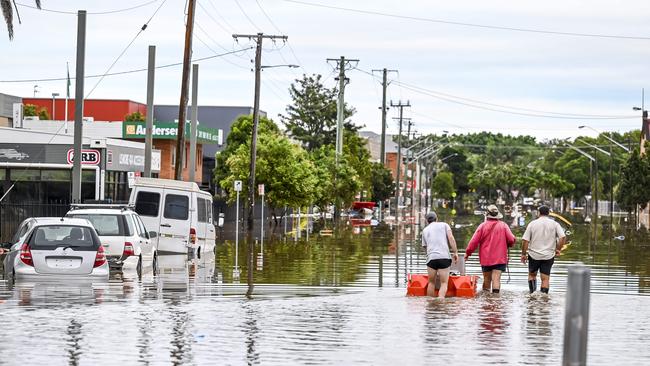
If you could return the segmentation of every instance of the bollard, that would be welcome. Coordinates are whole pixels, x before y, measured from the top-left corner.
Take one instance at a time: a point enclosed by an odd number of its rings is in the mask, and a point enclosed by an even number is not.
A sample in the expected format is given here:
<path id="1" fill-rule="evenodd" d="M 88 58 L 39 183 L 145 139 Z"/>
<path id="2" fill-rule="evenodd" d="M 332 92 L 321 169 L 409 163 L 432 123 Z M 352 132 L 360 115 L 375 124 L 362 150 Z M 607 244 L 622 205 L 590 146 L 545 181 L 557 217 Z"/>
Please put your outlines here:
<path id="1" fill-rule="evenodd" d="M 586 365 L 589 314 L 590 292 L 590 268 L 580 265 L 571 266 L 568 271 L 568 284 L 566 294 L 566 303 L 564 333 L 563 362 L 563 366 Z"/>

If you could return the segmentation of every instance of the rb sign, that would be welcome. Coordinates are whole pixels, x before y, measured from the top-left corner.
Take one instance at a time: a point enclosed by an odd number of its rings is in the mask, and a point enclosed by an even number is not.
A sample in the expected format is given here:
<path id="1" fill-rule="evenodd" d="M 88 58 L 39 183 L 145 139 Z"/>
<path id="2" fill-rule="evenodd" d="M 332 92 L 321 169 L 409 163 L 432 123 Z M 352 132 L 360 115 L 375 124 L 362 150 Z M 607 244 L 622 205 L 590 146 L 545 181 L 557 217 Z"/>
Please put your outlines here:
<path id="1" fill-rule="evenodd" d="M 101 155 L 99 151 L 92 149 L 83 149 L 81 152 L 82 157 L 81 164 L 86 165 L 98 165 L 101 159 Z M 74 149 L 69 149 L 67 153 L 67 163 L 72 164 L 74 160 Z"/>

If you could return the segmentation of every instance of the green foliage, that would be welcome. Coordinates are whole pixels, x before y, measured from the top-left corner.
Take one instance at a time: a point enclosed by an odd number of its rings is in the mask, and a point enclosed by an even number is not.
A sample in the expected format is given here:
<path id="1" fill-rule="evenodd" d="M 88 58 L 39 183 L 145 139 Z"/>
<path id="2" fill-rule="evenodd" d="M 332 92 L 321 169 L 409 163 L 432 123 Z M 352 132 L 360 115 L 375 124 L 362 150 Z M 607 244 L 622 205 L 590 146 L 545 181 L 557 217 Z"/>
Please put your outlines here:
<path id="1" fill-rule="evenodd" d="M 324 146 L 312 152 L 312 160 L 316 167 L 316 173 L 318 184 L 315 190 L 315 197 L 314 204 L 324 211 L 329 206 L 339 202 L 344 207 L 350 206 L 353 201 L 356 194 L 362 187 L 361 181 L 356 171 L 348 161 L 348 155 L 342 155 L 337 166 L 336 161 L 336 156 L 334 148 L 330 146 Z"/>
<path id="2" fill-rule="evenodd" d="M 617 192 L 616 199 L 622 209 L 631 213 L 639 204 L 643 209 L 650 200 L 650 191 L 648 188 L 650 185 L 650 156 L 647 154 L 640 156 L 638 148 L 630 154 L 628 159 L 623 165 L 621 169 L 621 178 Z"/>
<path id="3" fill-rule="evenodd" d="M 448 146 L 443 148 L 441 152 L 437 154 L 438 158 L 445 159 L 444 163 L 447 167 L 447 170 L 452 173 L 453 181 L 453 185 L 455 189 L 461 196 L 469 191 L 470 187 L 468 179 L 469 174 L 473 171 L 473 164 L 468 160 L 467 151 L 463 148 L 452 146 Z"/>
<path id="4" fill-rule="evenodd" d="M 312 151 L 326 145 L 336 145 L 337 101 L 338 90 L 334 88 L 330 89 L 324 86 L 321 81 L 322 75 L 303 75 L 303 79 L 298 79 L 291 85 L 290 92 L 292 103 L 286 107 L 286 115 L 280 115 L 282 123 L 286 126 L 286 130 L 290 137 L 301 142 L 308 151 Z M 349 131 L 356 132 L 360 128 L 346 120 L 343 127 Z M 355 113 L 354 109 L 346 106 L 344 112 L 345 120 Z"/>
<path id="5" fill-rule="evenodd" d="M 144 122 L 146 119 L 145 115 L 138 111 L 137 111 L 130 114 L 127 114 L 124 119 L 124 121 L 129 122 Z"/>
<path id="6" fill-rule="evenodd" d="M 385 168 L 381 163 L 372 163 L 371 168 L 372 193 L 373 201 L 376 202 L 382 202 L 394 196 L 395 190 L 395 185 L 392 173 L 389 169 Z"/>
<path id="7" fill-rule="evenodd" d="M 38 108 L 36 105 L 30 104 L 25 104 L 23 108 L 23 115 L 26 117 L 33 117 L 38 115 Z"/>
<path id="8" fill-rule="evenodd" d="M 51 120 L 51 118 L 47 109 L 43 108 L 41 108 L 40 110 L 39 108 L 38 114 L 39 120 Z"/>
<path id="9" fill-rule="evenodd" d="M 360 189 L 369 191 L 372 187 L 372 165 L 370 152 L 367 147 L 367 140 L 354 132 L 346 130 L 344 136 L 343 154 L 345 157 L 347 162 L 355 171 L 358 177 L 359 177 Z"/>
<path id="10" fill-rule="evenodd" d="M 231 127 L 230 133 L 228 135 L 226 148 L 222 151 L 217 153 L 215 157 L 216 161 L 216 165 L 214 171 L 214 181 L 218 184 L 231 173 L 227 164 L 228 159 L 243 145 L 247 145 L 250 156 L 250 145 L 252 133 L 253 119 L 252 115 L 243 115 L 238 117 Z M 260 117 L 258 128 L 258 137 L 268 134 L 274 134 L 279 135 L 280 131 L 277 125 L 271 120 L 265 117 Z M 228 191 L 231 187 L 223 187 Z"/>
<path id="11" fill-rule="evenodd" d="M 314 194 L 317 184 L 314 166 L 310 160 L 308 154 L 300 147 L 291 143 L 288 138 L 274 133 L 265 132 L 259 136 L 257 148 L 256 173 L 255 178 L 256 184 L 265 184 L 265 199 L 271 207 L 300 207 L 309 205 L 314 199 Z M 235 180 L 247 181 L 249 175 L 250 153 L 250 144 L 241 144 L 225 162 L 230 174 L 220 181 L 221 186 L 229 192 L 229 202 L 234 202 L 236 194 L 232 188 Z M 241 194 L 245 197 L 248 193 L 248 187 L 244 184 Z"/>
<path id="12" fill-rule="evenodd" d="M 433 180 L 431 189 L 434 195 L 439 198 L 451 198 L 451 197 L 454 190 L 453 173 L 444 171 L 437 174 Z"/>

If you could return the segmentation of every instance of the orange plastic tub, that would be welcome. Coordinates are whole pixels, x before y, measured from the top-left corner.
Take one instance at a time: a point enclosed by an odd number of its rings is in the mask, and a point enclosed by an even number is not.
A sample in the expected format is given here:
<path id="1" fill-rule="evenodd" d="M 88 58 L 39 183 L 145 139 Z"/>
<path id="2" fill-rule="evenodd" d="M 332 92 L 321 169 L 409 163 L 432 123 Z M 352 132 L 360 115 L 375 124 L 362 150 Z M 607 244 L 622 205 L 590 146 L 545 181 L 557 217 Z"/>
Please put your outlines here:
<path id="1" fill-rule="evenodd" d="M 448 288 L 445 297 L 476 297 L 477 289 L 478 276 L 471 276 L 467 275 L 461 276 L 452 275 L 449 277 Z M 407 277 L 407 296 L 426 296 L 426 293 L 428 285 L 428 274 L 409 274 Z M 438 289 L 435 289 L 434 296 L 438 296 Z"/>

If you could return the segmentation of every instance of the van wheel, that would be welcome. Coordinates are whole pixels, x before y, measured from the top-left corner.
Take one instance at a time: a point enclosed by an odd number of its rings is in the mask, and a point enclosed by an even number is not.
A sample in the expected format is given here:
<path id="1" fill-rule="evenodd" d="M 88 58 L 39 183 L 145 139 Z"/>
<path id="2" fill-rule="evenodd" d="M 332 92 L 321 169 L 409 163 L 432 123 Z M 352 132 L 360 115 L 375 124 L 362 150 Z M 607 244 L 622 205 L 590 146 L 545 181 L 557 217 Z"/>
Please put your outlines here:
<path id="1" fill-rule="evenodd" d="M 197 250 L 197 258 L 200 259 L 201 259 L 201 247 L 198 247 Z"/>
<path id="2" fill-rule="evenodd" d="M 157 276 L 159 271 L 158 269 L 157 254 L 158 253 L 154 254 L 152 266 L 153 275 L 156 276 Z"/>
<path id="3" fill-rule="evenodd" d="M 142 257 L 140 254 L 138 261 L 136 269 L 137 274 L 139 278 L 142 276 Z"/>

